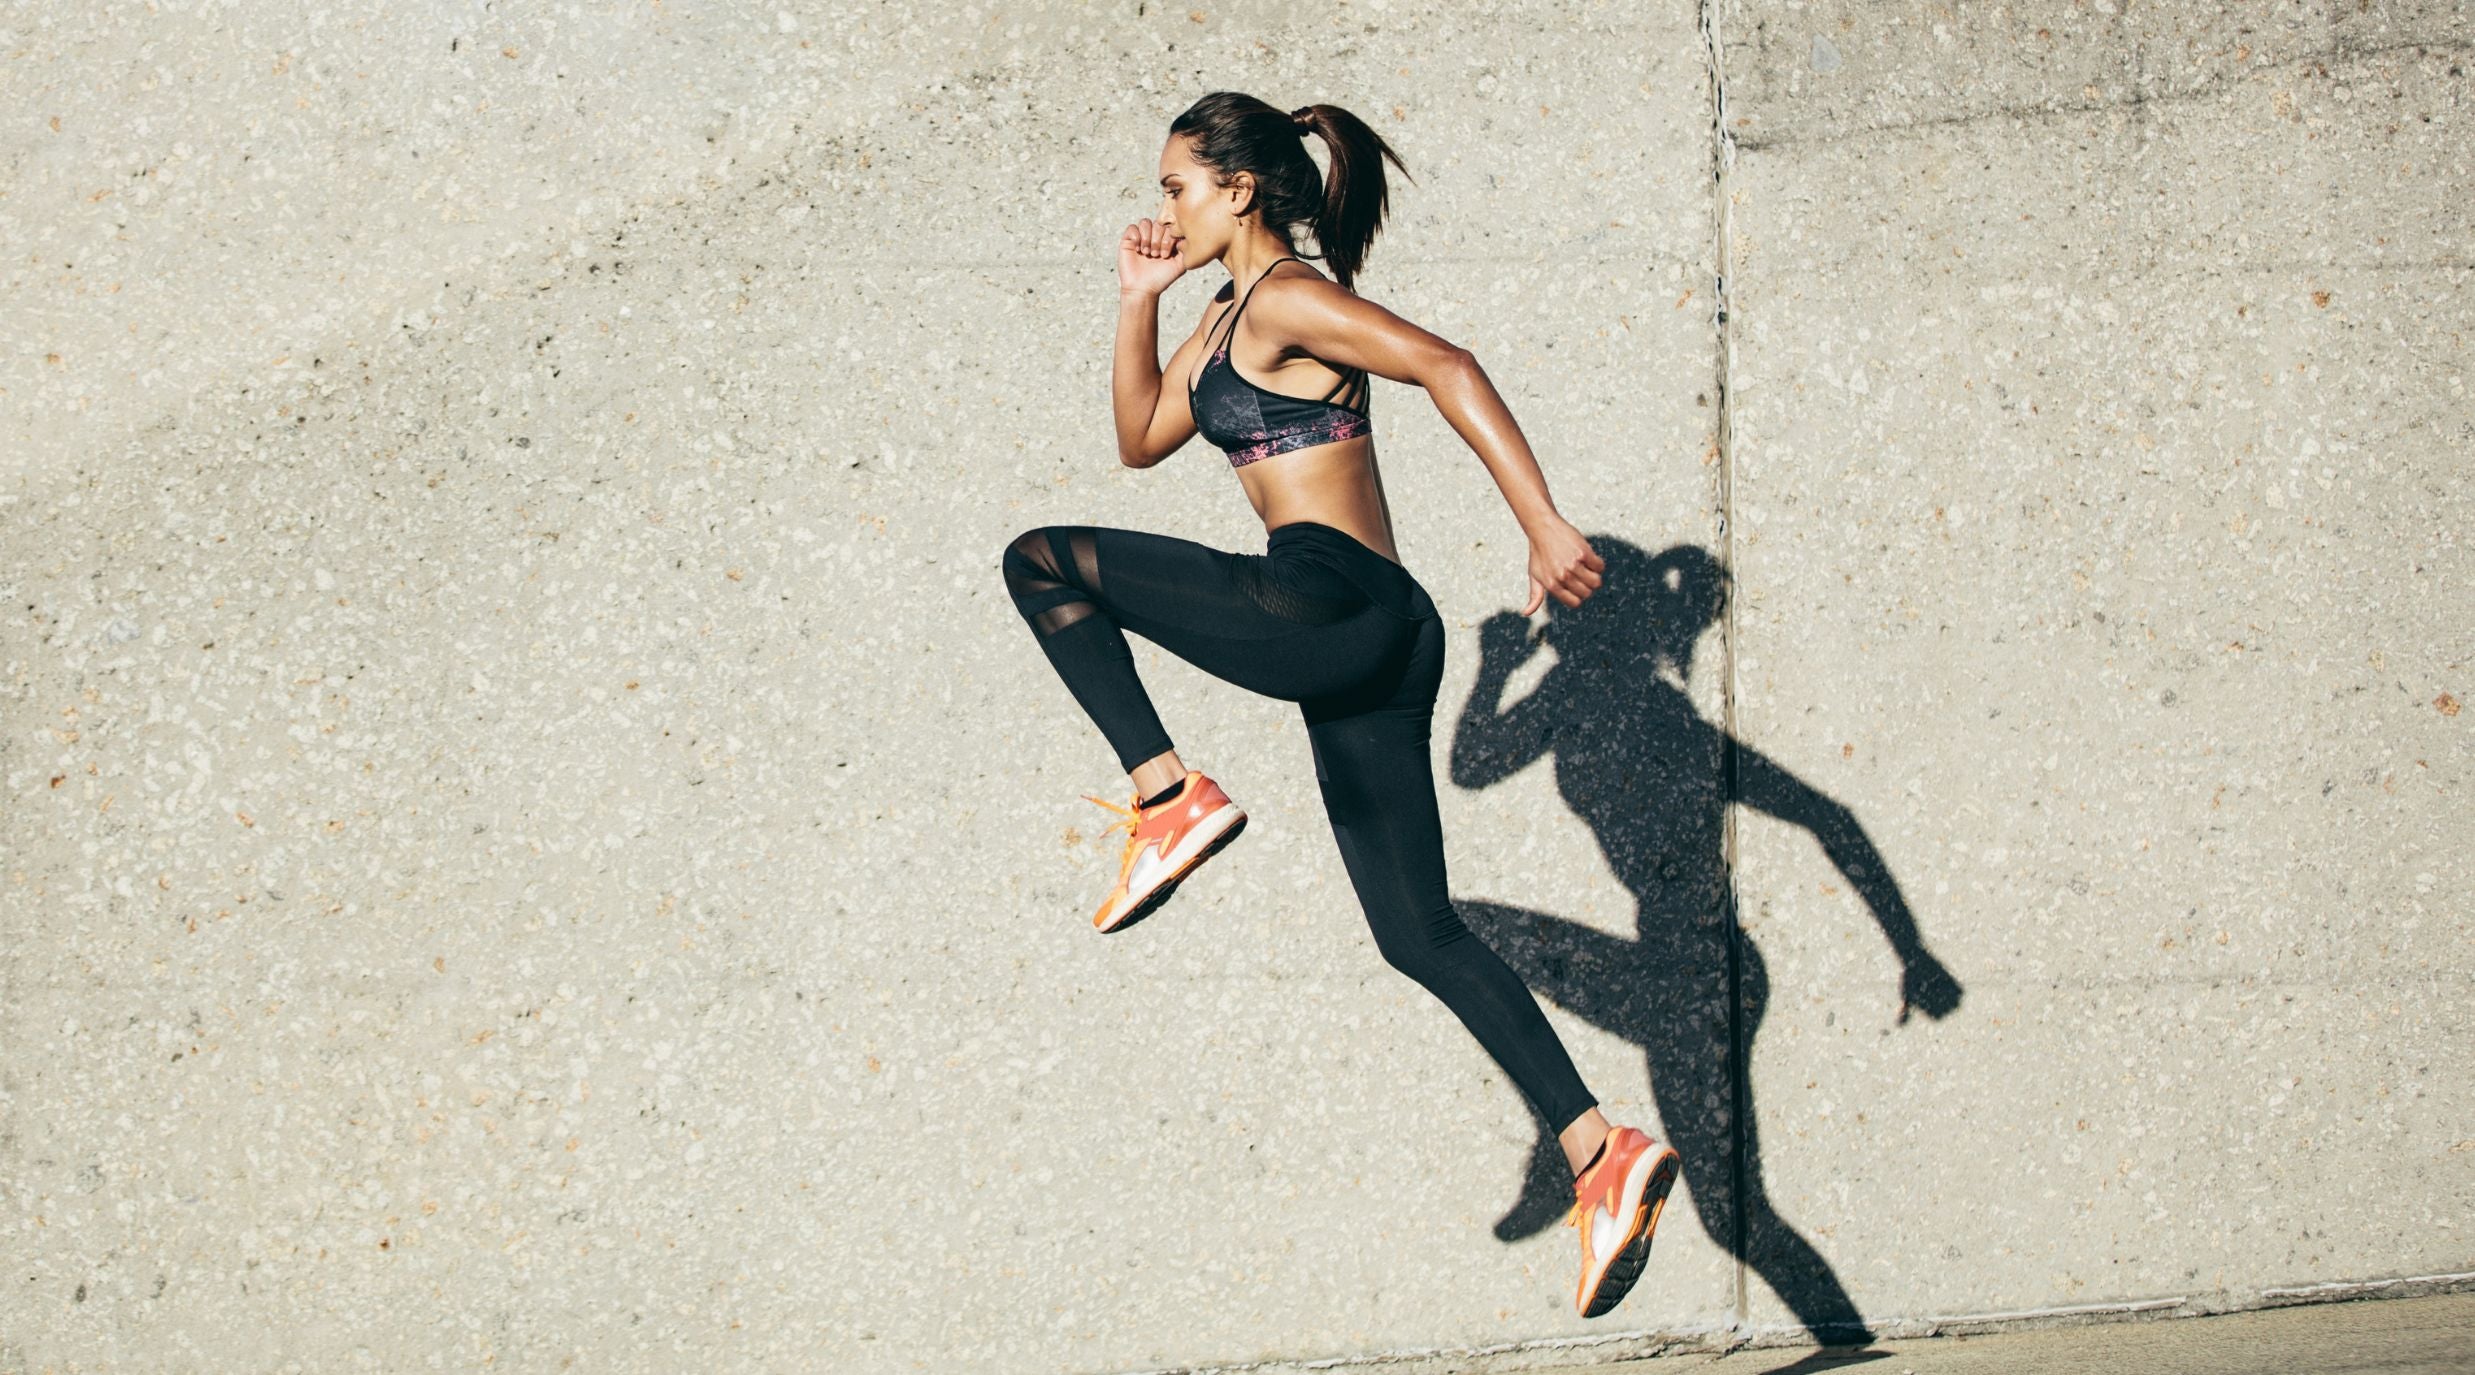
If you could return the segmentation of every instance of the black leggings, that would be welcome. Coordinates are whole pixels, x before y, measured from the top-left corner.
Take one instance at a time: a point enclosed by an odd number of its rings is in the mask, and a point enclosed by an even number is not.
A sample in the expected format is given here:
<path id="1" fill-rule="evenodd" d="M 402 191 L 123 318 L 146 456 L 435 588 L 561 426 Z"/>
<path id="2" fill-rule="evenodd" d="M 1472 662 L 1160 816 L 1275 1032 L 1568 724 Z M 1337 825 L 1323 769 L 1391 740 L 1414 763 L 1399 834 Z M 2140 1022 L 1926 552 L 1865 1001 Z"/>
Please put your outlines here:
<path id="1" fill-rule="evenodd" d="M 1121 632 L 1131 630 L 1210 674 L 1264 695 L 1301 704 L 1323 801 L 1344 863 L 1385 961 L 1432 992 L 1458 1016 L 1552 1128 L 1559 1133 L 1596 1103 L 1531 993 L 1499 956 L 1463 924 L 1451 903 L 1430 754 L 1430 728 L 1442 672 L 1446 629 L 1426 591 L 1404 568 L 1334 527 L 1299 521 L 1272 530 L 1264 555 L 1225 552 L 1189 540 L 1113 527 L 1062 525 L 1029 530 L 1007 545 L 1000 560 L 1008 590 L 1050 662 L 1128 771 L 1171 748 Z"/>

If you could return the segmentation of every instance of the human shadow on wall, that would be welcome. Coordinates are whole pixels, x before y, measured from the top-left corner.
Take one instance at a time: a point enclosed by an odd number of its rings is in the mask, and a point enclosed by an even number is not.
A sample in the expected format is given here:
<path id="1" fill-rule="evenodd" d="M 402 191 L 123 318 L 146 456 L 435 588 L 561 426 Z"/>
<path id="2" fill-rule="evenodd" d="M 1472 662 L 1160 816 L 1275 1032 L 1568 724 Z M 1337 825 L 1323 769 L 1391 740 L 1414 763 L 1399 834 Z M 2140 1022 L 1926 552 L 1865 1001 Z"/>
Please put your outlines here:
<path id="1" fill-rule="evenodd" d="M 1924 946 L 1900 889 L 1853 813 L 1746 744 L 1701 718 L 1686 690 L 1696 646 L 1727 604 L 1729 573 L 1706 549 L 1681 544 L 1655 556 L 1622 539 L 1597 534 L 1590 543 L 1605 562 L 1602 585 L 1576 609 L 1548 598 L 1549 624 L 1536 641 L 1520 613 L 1502 610 L 1481 624 L 1478 678 L 1452 735 L 1449 777 L 1463 789 L 1484 789 L 1551 753 L 1562 801 L 1590 826 L 1612 871 L 1636 901 L 1637 938 L 1626 940 L 1533 908 L 1456 898 L 1459 913 L 1542 997 L 1644 1048 L 1661 1130 L 1680 1153 L 1687 1189 L 1707 1235 L 1757 1273 L 1819 1340 L 1868 1342 L 1873 1334 L 1825 1258 L 1774 1210 L 1765 1192 L 1750 1082 L 1740 1077 L 1769 998 L 1764 961 L 1750 939 L 1734 939 L 1736 898 L 1721 843 L 1727 802 L 1732 799 L 1807 828 L 1873 914 L 1903 965 L 1900 1022 L 1915 1009 L 1938 1019 L 1957 1009 L 1962 988 Z M 1522 1196 L 1494 1228 L 1499 1240 L 1519 1240 L 1561 1220 L 1571 1205 L 1571 1175 L 1553 1126 L 1541 1125 Z M 1544 643 L 1555 645 L 1559 658 L 1527 697 L 1498 711 L 1509 678 Z M 1731 957 L 1741 1017 L 1732 1030 L 1726 1015 Z M 1741 1139 L 1730 1131 L 1735 1112 L 1743 1112 Z"/>

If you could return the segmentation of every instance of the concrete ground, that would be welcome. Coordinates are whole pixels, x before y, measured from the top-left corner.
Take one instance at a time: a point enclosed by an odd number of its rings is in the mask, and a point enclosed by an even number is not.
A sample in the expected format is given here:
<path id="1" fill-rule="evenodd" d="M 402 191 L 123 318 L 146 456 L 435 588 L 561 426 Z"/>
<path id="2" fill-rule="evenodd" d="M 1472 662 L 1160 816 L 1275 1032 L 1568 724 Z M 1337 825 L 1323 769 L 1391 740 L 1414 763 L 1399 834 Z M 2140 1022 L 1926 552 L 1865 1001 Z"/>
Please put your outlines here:
<path id="1" fill-rule="evenodd" d="M 1554 1368 L 1555 1375 L 1756 1375 L 1858 1370 L 1870 1375 L 2054 1375 L 2096 1372 L 2174 1372 L 2178 1375 L 2248 1375 L 2252 1372 L 2311 1372 L 2316 1375 L 2364 1372 L 2405 1375 L 2475 1372 L 2475 1293 L 2316 1304 L 2186 1319 L 2085 1324 L 1964 1337 L 1948 1336 L 1883 1342 L 1861 1351 L 1820 1353 L 1778 1348 L 1741 1351 L 1723 1356 L 1673 1356 Z"/>

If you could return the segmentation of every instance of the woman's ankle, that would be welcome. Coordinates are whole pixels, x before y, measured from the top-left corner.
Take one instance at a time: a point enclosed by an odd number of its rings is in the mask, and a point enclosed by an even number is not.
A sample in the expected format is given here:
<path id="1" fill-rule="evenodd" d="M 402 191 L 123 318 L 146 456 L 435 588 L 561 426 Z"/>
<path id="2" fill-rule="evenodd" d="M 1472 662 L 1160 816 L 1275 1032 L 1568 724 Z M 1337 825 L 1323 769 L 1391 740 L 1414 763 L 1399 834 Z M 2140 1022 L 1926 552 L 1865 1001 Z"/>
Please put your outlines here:
<path id="1" fill-rule="evenodd" d="M 1567 1155 L 1568 1166 L 1577 1178 L 1596 1162 L 1615 1128 L 1595 1106 L 1570 1123 L 1559 1134 L 1559 1141 Z"/>
<path id="2" fill-rule="evenodd" d="M 1172 749 L 1143 762 L 1130 772 L 1130 779 L 1140 800 L 1147 802 L 1183 780 L 1189 770 Z"/>
<path id="3" fill-rule="evenodd" d="M 1166 786 L 1157 794 L 1140 795 L 1138 805 L 1146 808 L 1159 805 L 1172 799 L 1183 791 L 1187 779 L 1182 775 Z"/>

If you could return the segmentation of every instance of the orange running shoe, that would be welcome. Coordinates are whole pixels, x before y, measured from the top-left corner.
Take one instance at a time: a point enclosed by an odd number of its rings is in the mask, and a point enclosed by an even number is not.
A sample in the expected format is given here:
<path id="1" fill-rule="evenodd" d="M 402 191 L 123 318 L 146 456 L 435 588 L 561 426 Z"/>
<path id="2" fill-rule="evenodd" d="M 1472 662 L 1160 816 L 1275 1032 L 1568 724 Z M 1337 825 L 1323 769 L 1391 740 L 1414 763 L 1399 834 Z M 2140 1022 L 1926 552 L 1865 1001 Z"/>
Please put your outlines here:
<path id="1" fill-rule="evenodd" d="M 1190 768 L 1177 795 L 1154 807 L 1142 808 L 1139 793 L 1133 806 L 1121 806 L 1085 793 L 1085 799 L 1126 815 L 1106 829 L 1128 828 L 1118 881 L 1094 916 L 1095 928 L 1110 934 L 1144 918 L 1164 903 L 1183 879 L 1241 833 L 1247 818 L 1215 781 Z"/>
<path id="2" fill-rule="evenodd" d="M 1586 1319 L 1610 1312 L 1629 1291 L 1645 1265 L 1654 1231 L 1681 1164 L 1678 1153 L 1631 1126 L 1614 1127 L 1598 1160 L 1575 1181 L 1576 1200 L 1565 1223 L 1580 1230 L 1582 1263 L 1575 1297 L 1576 1309 Z"/>

